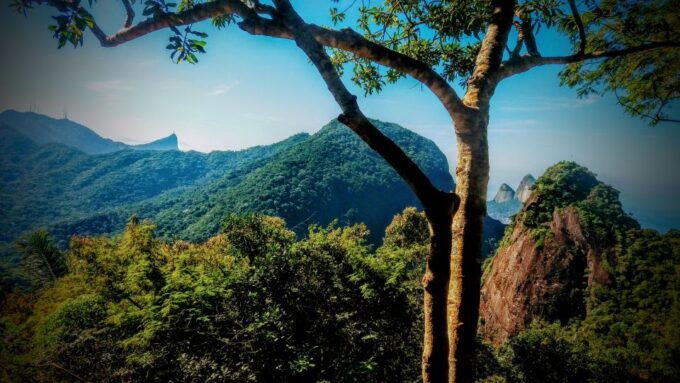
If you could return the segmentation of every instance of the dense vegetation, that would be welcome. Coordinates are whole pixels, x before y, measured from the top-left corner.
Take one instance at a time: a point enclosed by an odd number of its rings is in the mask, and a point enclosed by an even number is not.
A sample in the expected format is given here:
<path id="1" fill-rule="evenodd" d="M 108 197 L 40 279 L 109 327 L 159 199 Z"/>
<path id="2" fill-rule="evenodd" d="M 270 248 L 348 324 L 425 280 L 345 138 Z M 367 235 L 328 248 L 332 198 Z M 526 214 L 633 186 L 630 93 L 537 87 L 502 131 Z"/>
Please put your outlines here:
<path id="1" fill-rule="evenodd" d="M 127 150 L 101 155 L 88 155 L 76 149 L 59 144 L 38 145 L 12 128 L 2 128 L 0 132 L 2 151 L 0 155 L 0 164 L 3 170 L 0 185 L 3 206 L 0 221 L 5 229 L 0 234 L 0 241 L 10 241 L 16 239 L 24 230 L 45 226 L 51 226 L 60 221 L 71 222 L 87 218 L 102 212 L 120 211 L 170 192 L 175 193 L 217 179 L 229 171 L 236 171 L 268 158 L 307 138 L 307 135 L 298 135 L 273 145 L 253 148 L 236 152 L 216 152 L 205 154 L 195 152 L 163 151 L 137 151 Z M 96 225 L 82 233 L 98 233 Z M 132 214 L 127 214 L 118 225 L 124 226 L 126 219 Z M 75 233 L 68 233 L 62 240 Z"/>
<path id="2" fill-rule="evenodd" d="M 401 252 L 388 249 L 403 239 L 389 240 L 390 245 L 373 255 L 368 249 L 365 226 L 312 228 L 307 238 L 296 242 L 294 233 L 286 228 L 281 219 L 258 215 L 231 216 L 224 222 L 222 233 L 201 244 L 162 241 L 153 236 L 153 225 L 132 219 L 122 234 L 112 238 L 75 238 L 65 256 L 68 273 L 53 281 L 39 281 L 34 292 L 8 294 L 2 307 L 2 379 L 13 381 L 39 380 L 138 381 L 254 382 L 259 381 L 416 381 L 419 375 L 420 305 L 417 285 L 422 257 L 421 248 L 400 247 Z M 390 228 L 389 238 L 410 236 L 408 229 Z"/>
<path id="3" fill-rule="evenodd" d="M 365 225 L 312 227 L 306 237 L 299 240 L 280 218 L 253 214 L 227 216 L 218 235 L 200 243 L 161 240 L 154 235 L 154 225 L 131 218 L 122 234 L 112 237 L 75 237 L 65 254 L 44 241 L 44 232 L 23 238 L 24 267 L 21 273 L 30 277 L 31 285 L 18 289 L 3 281 L 4 299 L 0 313 L 0 374 L 7 381 L 231 381 L 334 382 L 373 381 L 418 382 L 421 339 L 421 278 L 428 240 L 427 223 L 422 213 L 409 207 L 388 225 L 383 245 L 372 252 Z M 676 325 L 680 319 L 680 232 L 674 231 L 661 235 L 650 230 L 627 229 L 626 242 L 609 253 L 611 284 L 596 287 L 588 297 L 588 316 L 563 324 L 538 321 L 496 350 L 480 341 L 477 375 L 480 383 L 568 382 L 665 382 L 679 379 L 680 336 Z M 618 206 L 589 192 L 580 204 L 590 204 L 593 217 L 604 217 Z M 588 175 L 587 169 L 563 162 L 550 170 L 539 188 L 575 172 Z M 44 278 L 46 262 L 35 262 L 36 250 L 49 254 L 50 263 L 63 265 L 56 279 Z M 602 228 L 617 221 L 597 221 L 593 228 Z M 608 226 L 616 232 L 623 227 Z"/>
<path id="4" fill-rule="evenodd" d="M 1 129 L 0 218 L 5 242 L 18 238 L 16 245 L 22 255 L 21 269 L 0 262 L 0 381 L 278 381 L 289 382 L 418 381 L 422 326 L 420 281 L 428 241 L 427 224 L 423 214 L 411 207 L 386 224 L 394 211 L 415 202 L 395 173 L 345 128 L 334 121 L 311 137 L 301 135 L 271 146 L 214 154 L 124 151 L 94 157 L 59 144 L 38 145 L 13 129 Z M 622 210 L 617 191 L 574 162 L 562 162 L 549 169 L 535 184 L 531 199 L 514 221 L 531 229 L 539 244 L 551 234 L 548 224 L 556 210 L 576 207 L 587 236 L 599 246 L 611 282 L 593 287 L 585 296 L 588 315 L 565 323 L 537 322 L 496 350 L 480 342 L 477 376 L 479 382 L 663 382 L 680 380 L 680 231 L 661 234 L 643 229 Z M 379 126 L 408 151 L 443 188 L 452 186 L 445 159 L 432 143 L 391 123 Z M 50 223 L 65 214 L 70 219 L 49 228 L 61 242 L 72 234 L 119 233 L 108 237 L 81 236 L 72 238 L 68 251 L 61 250 L 44 230 L 20 236 L 26 229 Z M 384 241 L 375 251 L 372 244 L 386 226 Z M 156 226 L 135 217 L 124 223 L 133 213 L 152 218 Z"/>

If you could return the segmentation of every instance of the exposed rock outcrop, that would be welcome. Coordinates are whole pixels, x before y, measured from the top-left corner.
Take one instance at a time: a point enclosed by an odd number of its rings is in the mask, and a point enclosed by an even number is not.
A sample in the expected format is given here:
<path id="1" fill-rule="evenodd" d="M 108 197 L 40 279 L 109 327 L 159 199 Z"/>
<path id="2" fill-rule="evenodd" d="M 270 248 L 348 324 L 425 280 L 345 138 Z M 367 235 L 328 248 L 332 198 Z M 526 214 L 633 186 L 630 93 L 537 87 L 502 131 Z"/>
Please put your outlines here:
<path id="1" fill-rule="evenodd" d="M 521 213 L 512 233 L 501 246 L 485 272 L 481 296 L 480 315 L 481 320 L 480 329 L 485 338 L 495 344 L 499 344 L 521 330 L 535 318 L 543 318 L 549 321 L 558 320 L 564 322 L 575 317 L 582 318 L 585 314 L 585 295 L 588 287 L 598 283 L 607 283 L 609 274 L 603 269 L 598 246 L 585 235 L 581 220 L 575 208 L 568 207 L 561 210 L 555 210 L 549 226 L 549 234 L 539 239 L 533 231 L 522 224 Z M 523 208 L 537 202 L 533 196 Z"/>
<path id="2" fill-rule="evenodd" d="M 509 201 L 515 198 L 515 191 L 508 185 L 504 183 L 500 186 L 500 187 L 493 200 L 497 203 L 501 203 Z"/>
<path id="3" fill-rule="evenodd" d="M 526 174 L 528 175 L 524 176 L 517 188 L 515 195 L 516 198 L 523 203 L 527 201 L 531 194 L 531 188 L 534 184 L 536 180 L 531 174 Z"/>

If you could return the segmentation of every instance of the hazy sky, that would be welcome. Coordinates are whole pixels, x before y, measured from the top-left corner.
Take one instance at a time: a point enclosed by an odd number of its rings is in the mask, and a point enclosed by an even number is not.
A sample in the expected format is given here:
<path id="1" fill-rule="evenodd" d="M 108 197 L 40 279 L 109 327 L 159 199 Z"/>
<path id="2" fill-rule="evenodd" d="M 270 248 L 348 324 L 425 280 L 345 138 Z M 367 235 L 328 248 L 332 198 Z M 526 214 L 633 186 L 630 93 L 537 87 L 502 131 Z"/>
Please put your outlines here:
<path id="1" fill-rule="evenodd" d="M 338 115 L 339 110 L 318 74 L 293 42 L 249 35 L 233 27 L 217 32 L 206 22 L 196 28 L 210 33 L 206 55 L 199 55 L 199 65 L 172 64 L 165 49 L 169 32 L 161 31 L 115 48 L 101 48 L 91 35 L 86 36 L 84 48 L 56 50 L 56 42 L 47 29 L 51 12 L 42 6 L 25 18 L 11 12 L 7 7 L 8 0 L 0 0 L 0 48 L 4 54 L 0 75 L 0 109 L 27 110 L 35 104 L 41 113 L 60 118 L 66 107 L 70 119 L 86 125 L 105 137 L 131 143 L 146 142 L 176 132 L 182 149 L 205 151 L 242 148 L 275 142 L 302 131 L 313 132 Z M 666 123 L 651 128 L 643 121 L 626 116 L 611 98 L 576 99 L 575 90 L 559 87 L 558 67 L 543 67 L 502 82 L 492 101 L 490 132 L 491 172 L 490 197 L 504 181 L 514 188 L 525 173 L 538 176 L 550 165 L 560 160 L 574 160 L 588 167 L 602 179 L 621 191 L 624 207 L 647 226 L 662 229 L 680 226 L 680 204 L 677 197 L 680 190 L 680 126 Z M 447 156 L 452 167 L 455 163 L 455 141 L 448 116 L 433 95 L 410 79 L 388 87 L 380 94 L 358 99 L 367 116 L 397 123 L 435 141 Z M 117 1 L 100 1 L 96 6 L 96 15 L 101 26 L 110 33 L 119 28 L 124 17 Z M 327 11 L 331 1 L 300 1 L 293 2 L 307 20 L 328 25 Z M 567 45 L 546 31 L 538 40 L 551 42 L 542 48 L 544 54 L 568 53 Z M 347 79 L 346 83 L 356 95 L 364 95 Z"/>

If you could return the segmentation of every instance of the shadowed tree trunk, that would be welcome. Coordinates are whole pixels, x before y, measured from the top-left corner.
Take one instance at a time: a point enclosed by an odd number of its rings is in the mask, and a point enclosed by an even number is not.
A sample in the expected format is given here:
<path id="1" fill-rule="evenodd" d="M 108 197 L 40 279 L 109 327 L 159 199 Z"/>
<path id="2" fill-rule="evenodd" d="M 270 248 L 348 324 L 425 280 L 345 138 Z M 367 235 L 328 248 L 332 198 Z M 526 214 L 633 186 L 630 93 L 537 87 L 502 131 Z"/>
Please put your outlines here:
<path id="1" fill-rule="evenodd" d="M 448 382 L 449 371 L 448 364 L 449 343 L 448 334 L 448 314 L 447 307 L 450 273 L 449 269 L 452 240 L 452 220 L 456 204 L 446 201 L 434 204 L 425 211 L 429 223 L 430 239 L 429 253 L 426 260 L 426 269 L 422 280 L 423 296 L 424 331 L 422 361 L 422 378 L 424 383 Z"/>

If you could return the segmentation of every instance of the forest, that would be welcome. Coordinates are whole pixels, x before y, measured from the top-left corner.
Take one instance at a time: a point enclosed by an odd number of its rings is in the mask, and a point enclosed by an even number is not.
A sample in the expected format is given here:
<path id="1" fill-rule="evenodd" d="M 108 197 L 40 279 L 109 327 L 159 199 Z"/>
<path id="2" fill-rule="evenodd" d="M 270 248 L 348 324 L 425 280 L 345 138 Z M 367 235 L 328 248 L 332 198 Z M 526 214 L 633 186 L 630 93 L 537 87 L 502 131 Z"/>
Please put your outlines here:
<path id="1" fill-rule="evenodd" d="M 374 248 L 368 240 L 368 230 L 364 224 L 312 226 L 305 238 L 298 238 L 282 219 L 258 214 L 230 215 L 222 222 L 219 234 L 201 243 L 158 239 L 153 223 L 133 216 L 119 236 L 73 237 L 67 251 L 60 250 L 45 231 L 32 232 L 16 243 L 22 255 L 22 267 L 3 274 L 0 334 L 3 381 L 289 381 L 294 382 L 419 381 L 419 356 L 422 333 L 422 296 L 420 286 L 428 244 L 427 222 L 422 212 L 408 207 L 389 223 L 381 246 Z M 680 344 L 676 326 L 680 316 L 680 233 L 674 230 L 664 235 L 642 229 L 621 210 L 617 191 L 598 181 L 588 170 L 573 163 L 559 163 L 537 180 L 532 197 L 541 203 L 525 206 L 520 214 L 528 217 L 520 221 L 537 237 L 553 235 L 541 226 L 551 218 L 544 213 L 575 206 L 589 235 L 602 246 L 610 283 L 588 287 L 582 298 L 587 310 L 565 321 L 540 315 L 499 348 L 479 335 L 477 382 L 668 382 L 680 377 L 677 361 Z"/>

